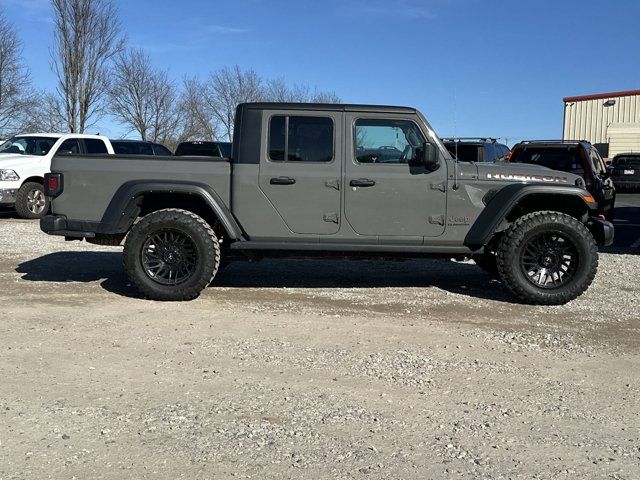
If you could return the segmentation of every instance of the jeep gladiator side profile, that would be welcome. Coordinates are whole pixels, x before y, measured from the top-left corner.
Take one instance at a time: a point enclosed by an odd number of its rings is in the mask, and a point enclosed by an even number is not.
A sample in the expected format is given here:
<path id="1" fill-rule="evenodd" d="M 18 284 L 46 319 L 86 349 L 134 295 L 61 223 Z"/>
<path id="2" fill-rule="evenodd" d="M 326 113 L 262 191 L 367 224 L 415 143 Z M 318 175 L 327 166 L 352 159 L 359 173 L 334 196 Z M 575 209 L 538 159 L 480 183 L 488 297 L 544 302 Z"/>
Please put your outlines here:
<path id="1" fill-rule="evenodd" d="M 214 279 L 220 268 L 230 260 L 273 256 L 381 258 L 435 256 L 449 258 L 473 257 L 480 266 L 495 275 L 521 300 L 535 304 L 563 304 L 579 296 L 587 289 L 596 274 L 599 246 L 613 242 L 613 225 L 597 215 L 594 201 L 580 177 L 534 165 L 486 164 L 455 161 L 420 112 L 413 108 L 350 105 L 251 103 L 238 105 L 231 159 L 200 157 L 140 157 L 113 155 L 106 159 L 99 156 L 56 156 L 45 180 L 46 193 L 52 200 L 51 214 L 41 219 L 41 229 L 49 234 L 114 246 L 124 242 L 124 266 L 132 283 L 150 300 L 194 300 Z"/>

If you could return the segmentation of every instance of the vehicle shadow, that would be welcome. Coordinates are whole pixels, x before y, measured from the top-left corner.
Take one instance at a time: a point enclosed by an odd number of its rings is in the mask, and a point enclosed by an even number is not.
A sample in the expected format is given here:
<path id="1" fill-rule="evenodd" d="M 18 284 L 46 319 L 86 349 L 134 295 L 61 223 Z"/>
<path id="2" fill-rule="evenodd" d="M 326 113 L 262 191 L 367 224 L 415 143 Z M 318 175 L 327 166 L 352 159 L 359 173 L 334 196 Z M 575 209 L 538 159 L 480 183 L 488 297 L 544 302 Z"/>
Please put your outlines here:
<path id="1" fill-rule="evenodd" d="M 142 298 L 134 287 L 130 285 L 122 265 L 122 254 L 118 252 L 55 252 L 19 264 L 15 271 L 21 275 L 23 280 L 35 282 L 69 283 L 76 282 L 87 283 L 101 281 L 101 286 L 111 292 L 133 298 Z"/>
<path id="2" fill-rule="evenodd" d="M 513 303 L 519 303 L 499 282 L 492 279 L 472 263 L 460 263 L 427 259 L 399 261 L 300 260 L 278 259 L 251 263 L 247 262 L 235 262 L 220 272 L 210 288 L 299 288 L 318 289 L 341 288 L 420 288 L 435 287 L 446 291 L 471 297 Z M 75 282 L 100 282 L 101 287 L 110 292 L 130 298 L 141 298 L 136 289 L 130 284 L 122 266 L 122 256 L 120 252 L 57 252 L 21 263 L 16 269 L 25 281 L 62 283 Z"/>
<path id="3" fill-rule="evenodd" d="M 6 208 L 2 207 L 1 209 L 0 207 L 0 219 L 17 219 L 19 218 L 14 208 Z"/>

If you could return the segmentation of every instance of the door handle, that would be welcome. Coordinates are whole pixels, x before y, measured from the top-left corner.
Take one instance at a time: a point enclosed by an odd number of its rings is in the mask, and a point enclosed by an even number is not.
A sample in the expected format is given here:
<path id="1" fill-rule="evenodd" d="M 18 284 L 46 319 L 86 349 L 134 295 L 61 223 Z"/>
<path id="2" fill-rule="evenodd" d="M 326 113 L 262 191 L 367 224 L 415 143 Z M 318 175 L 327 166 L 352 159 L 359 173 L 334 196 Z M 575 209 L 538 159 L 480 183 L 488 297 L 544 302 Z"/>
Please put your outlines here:
<path id="1" fill-rule="evenodd" d="M 367 179 L 358 179 L 356 180 L 351 180 L 350 182 L 350 186 L 355 187 L 371 187 L 375 185 L 375 181 Z"/>
<path id="2" fill-rule="evenodd" d="M 273 185 L 292 185 L 296 183 L 296 180 L 292 178 L 288 177 L 275 177 L 270 179 L 270 184 Z"/>

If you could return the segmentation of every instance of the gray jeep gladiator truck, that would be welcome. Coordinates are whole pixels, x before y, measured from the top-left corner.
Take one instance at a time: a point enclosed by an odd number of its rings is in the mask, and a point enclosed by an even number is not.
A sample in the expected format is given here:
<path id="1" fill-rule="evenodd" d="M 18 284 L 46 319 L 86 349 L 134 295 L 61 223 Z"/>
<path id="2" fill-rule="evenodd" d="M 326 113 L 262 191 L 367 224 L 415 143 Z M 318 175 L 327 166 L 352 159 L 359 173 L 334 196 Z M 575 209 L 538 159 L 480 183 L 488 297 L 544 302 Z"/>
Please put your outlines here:
<path id="1" fill-rule="evenodd" d="M 231 158 L 57 155 L 45 180 L 46 193 L 51 199 L 51 212 L 40 221 L 45 233 L 107 245 L 124 244 L 124 266 L 132 283 L 150 300 L 192 300 L 213 281 L 221 266 L 234 259 L 257 259 L 268 256 L 375 258 L 435 256 L 447 258 L 472 258 L 522 300 L 534 304 L 564 304 L 585 292 L 596 274 L 599 246 L 613 241 L 613 225 L 596 214 L 596 205 L 580 177 L 535 165 L 485 164 L 454 160 L 422 114 L 414 108 L 353 105 L 250 103 L 238 106 Z"/>

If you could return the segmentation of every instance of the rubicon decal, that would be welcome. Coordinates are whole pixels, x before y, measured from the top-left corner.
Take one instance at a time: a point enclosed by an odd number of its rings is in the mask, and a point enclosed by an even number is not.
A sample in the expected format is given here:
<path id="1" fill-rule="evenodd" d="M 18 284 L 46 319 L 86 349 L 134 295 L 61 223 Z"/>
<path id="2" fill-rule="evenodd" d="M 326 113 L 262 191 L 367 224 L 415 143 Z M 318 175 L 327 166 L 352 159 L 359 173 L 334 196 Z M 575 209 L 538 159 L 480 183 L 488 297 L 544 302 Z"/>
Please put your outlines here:
<path id="1" fill-rule="evenodd" d="M 563 183 L 569 183 L 567 177 L 556 176 L 550 175 L 529 175 L 507 174 L 502 174 L 488 173 L 486 178 L 491 179 L 509 181 L 536 181 L 540 182 Z"/>

